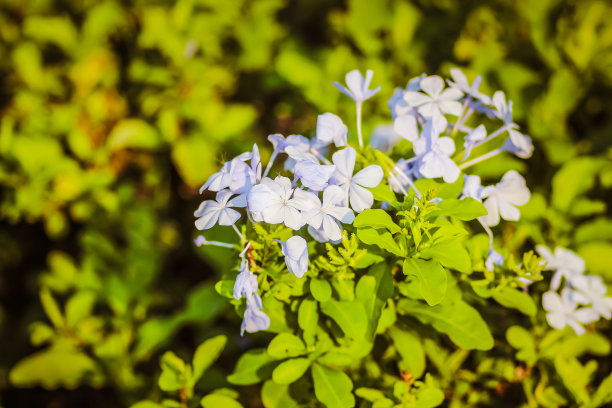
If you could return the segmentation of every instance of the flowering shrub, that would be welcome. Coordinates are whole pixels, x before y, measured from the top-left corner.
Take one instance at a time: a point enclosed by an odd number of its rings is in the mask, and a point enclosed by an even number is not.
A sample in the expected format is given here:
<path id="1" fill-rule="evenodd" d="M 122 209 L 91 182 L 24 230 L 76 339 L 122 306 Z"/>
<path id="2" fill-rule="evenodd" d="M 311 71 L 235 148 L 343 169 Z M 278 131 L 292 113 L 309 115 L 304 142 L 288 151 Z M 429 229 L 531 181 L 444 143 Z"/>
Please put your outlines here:
<path id="1" fill-rule="evenodd" d="M 258 146 L 224 164 L 200 189 L 215 194 L 214 199 L 204 201 L 195 212 L 197 230 L 208 230 L 217 224 L 235 229 L 240 245 L 208 240 L 201 234 L 195 244 L 233 248 L 238 255 L 239 272 L 227 271 L 216 286 L 217 292 L 231 301 L 243 318 L 241 335 L 261 331 L 276 333 L 266 348 L 248 349 L 227 381 L 238 386 L 264 382 L 261 398 L 266 407 L 311 406 L 314 398 L 328 407 L 436 407 L 449 398 L 454 404 L 495 403 L 509 383 L 524 380 L 523 391 L 530 405 L 558 406 L 567 400 L 549 382 L 551 363 L 566 382 L 565 371 L 572 371 L 582 383 L 567 383 L 574 401 L 590 407 L 612 401 L 612 376 L 605 380 L 591 398 L 582 387 L 594 369 L 592 362 L 583 367 L 577 358 L 586 350 L 609 349 L 609 344 L 592 323 L 611 317 L 612 302 L 600 277 L 584 275 L 585 261 L 567 249 L 537 246 L 538 253 L 513 254 L 495 246 L 494 228 L 503 220 L 517 221 L 531 194 L 522 175 L 510 168 L 497 184 L 483 187 L 479 176 L 466 173 L 475 164 L 504 153 L 528 159 L 534 150 L 529 137 L 521 133 L 512 118 L 512 104 L 500 90 L 490 97 L 479 92 L 480 76 L 470 84 L 460 70 L 454 68 L 447 84 L 438 76 L 420 76 L 410 80 L 406 89 L 397 89 L 388 104 L 394 121 L 392 130 L 370 136 L 370 146 L 364 146 L 361 122 L 365 101 L 381 89 L 370 89 L 373 72 L 368 70 L 365 78 L 356 70 L 346 75 L 346 86 L 333 84 L 356 103 L 357 145 L 340 117 L 328 112 L 318 117 L 315 137 L 269 135 L 273 150 L 264 170 Z M 203 407 L 236 403 L 234 394 L 224 389 L 202 398 Z M 193 393 L 191 373 L 174 388 Z M 191 372 L 179 358 L 174 376 Z M 484 379 L 495 372 L 507 381 L 506 385 Z M 166 370 L 172 355 L 166 355 L 160 385 L 164 390 Z M 514 366 L 507 343 L 516 350 Z M 467 364 L 478 376 L 460 369 Z M 193 371 L 201 372 L 196 356 Z M 487 391 L 493 385 L 496 395 Z"/>

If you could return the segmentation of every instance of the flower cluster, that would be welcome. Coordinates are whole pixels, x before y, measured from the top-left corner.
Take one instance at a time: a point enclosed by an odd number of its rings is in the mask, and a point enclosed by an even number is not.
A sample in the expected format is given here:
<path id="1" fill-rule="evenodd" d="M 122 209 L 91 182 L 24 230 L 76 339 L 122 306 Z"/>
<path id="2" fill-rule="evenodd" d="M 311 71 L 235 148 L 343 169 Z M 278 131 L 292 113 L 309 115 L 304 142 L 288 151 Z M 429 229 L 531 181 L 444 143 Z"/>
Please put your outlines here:
<path id="1" fill-rule="evenodd" d="M 593 323 L 601 318 L 610 319 L 612 315 L 612 297 L 605 296 L 607 289 L 600 276 L 585 275 L 585 261 L 575 253 L 565 248 L 557 247 L 553 253 L 550 249 L 539 244 L 536 249 L 546 262 L 545 268 L 554 272 L 550 285 L 550 290 L 543 295 L 543 306 L 547 313 L 547 319 L 552 328 L 563 329 L 568 325 L 578 334 L 583 334 L 585 330 L 582 324 Z M 561 291 L 561 295 L 557 294 L 563 280 L 564 286 Z"/>
<path id="2" fill-rule="evenodd" d="M 388 151 L 404 139 L 411 142 L 414 156 L 401 158 L 396 162 L 386 157 L 394 165 L 383 170 L 383 162 L 372 163 L 372 157 L 381 157 L 376 154 L 364 155 L 361 121 L 363 103 L 381 89 L 369 89 L 374 72 L 368 70 L 365 78 L 356 70 L 346 75 L 347 87 L 334 83 L 339 90 L 353 99 L 356 105 L 359 152 L 349 144 L 349 131 L 341 118 L 331 113 L 325 113 L 317 117 L 316 133 L 311 140 L 301 135 L 270 135 L 268 139 L 272 146 L 272 152 L 264 171 L 258 146 L 225 163 L 220 170 L 209 178 L 199 191 L 217 192 L 215 199 L 204 201 L 195 212 L 197 229 L 205 230 L 217 225 L 232 226 L 246 248 L 250 244 L 236 226 L 243 208 L 248 222 L 282 225 L 296 233 L 284 242 L 277 239 L 289 271 L 300 279 L 308 270 L 308 255 L 307 234 L 318 242 L 338 243 L 341 239 L 343 229 L 352 224 L 356 214 L 375 206 L 386 208 L 387 202 L 375 204 L 372 190 L 385 181 L 393 191 L 407 195 L 410 188 L 421 198 L 415 183 L 420 178 L 442 179 L 445 183 L 454 183 L 468 167 L 504 152 L 509 152 L 523 158 L 529 157 L 533 149 L 530 138 L 518 132 L 518 127 L 512 120 L 512 105 L 500 90 L 490 97 L 479 92 L 480 76 L 470 85 L 461 70 L 453 69 L 447 88 L 441 77 L 422 75 L 410 80 L 406 89 L 397 89 L 389 101 L 393 124 L 387 131 L 372 134 L 370 151 L 377 147 Z M 498 225 L 500 218 L 517 221 L 521 212 L 515 207 L 526 204 L 530 195 L 523 178 L 515 171 L 509 171 L 497 185 L 482 187 L 478 176 L 464 175 L 464 188 L 460 198 L 470 197 L 482 202 L 489 213 L 478 220 L 490 237 L 490 258 L 487 262 L 488 269 L 503 261 L 503 257 L 494 251 L 491 226 Z M 257 292 L 257 278 L 250 270 L 242 252 L 240 273 L 236 279 L 234 298 L 247 298 L 243 329 L 249 332 L 268 328 L 269 323 Z M 474 120 L 478 114 L 501 122 L 501 126 L 488 134 L 485 125 Z M 499 142 L 500 135 L 507 137 L 502 145 L 468 161 L 474 151 L 484 152 L 482 146 Z M 200 237 L 195 242 L 200 245 L 232 246 Z M 274 178 L 270 174 L 278 158 L 284 158 L 284 164 Z M 463 139 L 464 150 L 456 153 L 455 141 Z"/>

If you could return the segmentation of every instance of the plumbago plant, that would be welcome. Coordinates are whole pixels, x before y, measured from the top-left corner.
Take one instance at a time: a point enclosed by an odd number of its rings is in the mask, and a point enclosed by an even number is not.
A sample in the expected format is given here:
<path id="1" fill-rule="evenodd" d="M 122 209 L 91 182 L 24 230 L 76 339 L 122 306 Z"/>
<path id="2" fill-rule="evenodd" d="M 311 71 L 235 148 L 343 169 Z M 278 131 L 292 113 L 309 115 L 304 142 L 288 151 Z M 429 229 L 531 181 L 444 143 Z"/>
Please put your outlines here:
<path id="1" fill-rule="evenodd" d="M 317 406 L 340 407 L 435 407 L 447 400 L 452 407 L 480 404 L 557 407 L 563 405 L 597 406 L 612 401 L 612 377 L 605 378 L 598 387 L 590 382 L 599 379 L 596 359 L 583 365 L 578 356 L 609 354 L 609 341 L 597 332 L 597 320 L 611 318 L 612 302 L 600 277 L 585 275 L 585 262 L 568 249 L 537 246 L 538 253 L 511 254 L 495 246 L 494 228 L 503 220 L 517 221 L 531 194 L 522 175 L 510 168 L 498 183 L 482 187 L 479 176 L 467 174 L 473 165 L 503 153 L 529 158 L 534 146 L 512 120 L 512 104 L 500 90 L 491 97 L 479 92 L 480 76 L 470 85 L 461 70 L 453 69 L 448 83 L 438 76 L 421 76 L 411 79 L 405 89 L 397 89 L 389 101 L 393 125 L 371 135 L 369 147 L 364 145 L 361 124 L 363 103 L 381 89 L 369 89 L 373 73 L 353 71 L 346 75 L 346 86 L 333 84 L 356 103 L 358 145 L 350 146 L 347 126 L 332 112 L 318 116 L 315 137 L 269 135 L 273 151 L 264 169 L 257 145 L 222 166 L 199 190 L 215 193 L 215 199 L 203 201 L 195 213 L 197 230 L 207 230 L 216 225 L 232 227 L 241 240 L 239 245 L 209 240 L 200 234 L 195 244 L 231 248 L 237 253 L 237 271 L 226 271 L 215 289 L 232 302 L 242 319 L 241 334 L 266 331 L 276 334 L 266 347 L 245 351 L 227 382 L 238 386 L 262 383 L 261 398 L 265 407 Z M 180 392 L 180 402 L 166 400 L 165 406 L 187 406 L 193 396 L 194 370 L 201 376 L 203 364 L 194 358 L 193 369 L 173 354 L 162 357 L 162 390 Z M 202 398 L 202 406 L 240 406 L 237 392 L 223 388 Z M 195 352 L 210 365 L 226 342 L 214 337 L 212 347 L 202 346 Z"/>

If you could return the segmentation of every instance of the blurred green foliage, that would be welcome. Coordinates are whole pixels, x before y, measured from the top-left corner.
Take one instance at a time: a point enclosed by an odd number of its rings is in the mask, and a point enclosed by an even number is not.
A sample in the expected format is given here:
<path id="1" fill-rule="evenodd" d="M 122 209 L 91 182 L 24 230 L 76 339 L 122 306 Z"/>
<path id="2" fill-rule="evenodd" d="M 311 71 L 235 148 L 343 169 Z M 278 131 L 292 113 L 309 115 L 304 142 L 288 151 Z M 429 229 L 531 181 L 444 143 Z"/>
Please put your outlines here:
<path id="1" fill-rule="evenodd" d="M 330 85 L 350 70 L 371 68 L 383 90 L 367 107 L 365 134 L 391 119 L 386 106 L 393 89 L 419 73 L 444 73 L 458 65 L 470 76 L 483 75 L 490 89 L 503 89 L 514 102 L 515 118 L 534 140 L 537 154 L 526 163 L 512 163 L 513 168 L 522 168 L 533 194 L 520 224 L 507 226 L 502 238 L 509 252 L 537 242 L 572 247 L 586 260 L 588 269 L 612 282 L 612 214 L 612 6 L 605 0 L 543 1 L 359 0 L 232 0 L 127 1 L 5 0 L 0 5 L 0 214 L 0 386 L 5 406 L 42 406 L 44 397 L 69 406 L 119 406 L 156 394 L 159 356 L 169 347 L 189 357 L 197 345 L 212 334 L 223 333 L 230 339 L 220 362 L 205 372 L 204 391 L 226 386 L 225 380 L 241 350 L 261 340 L 257 335 L 245 340 L 237 337 L 238 319 L 209 283 L 235 263 L 217 250 L 197 253 L 192 244 L 192 214 L 198 203 L 197 189 L 226 157 L 248 149 L 271 132 L 312 134 L 317 114 L 331 110 L 353 124 L 352 106 Z M 24 405 L 27 388 L 38 385 L 48 388 L 89 386 L 111 390 L 110 397 L 98 398 L 74 391 L 73 396 L 41 391 Z M 500 160 L 478 166 L 478 174 L 497 179 L 509 166 Z M 558 361 L 558 371 L 575 371 L 578 360 Z M 247 391 L 240 400 L 255 403 L 259 393 Z M 208 399 L 212 401 L 236 396 L 222 393 Z M 612 369 L 609 361 L 600 363 L 599 372 Z M 549 392 L 540 401 L 557 398 Z M 533 351 L 521 350 L 526 359 Z"/>

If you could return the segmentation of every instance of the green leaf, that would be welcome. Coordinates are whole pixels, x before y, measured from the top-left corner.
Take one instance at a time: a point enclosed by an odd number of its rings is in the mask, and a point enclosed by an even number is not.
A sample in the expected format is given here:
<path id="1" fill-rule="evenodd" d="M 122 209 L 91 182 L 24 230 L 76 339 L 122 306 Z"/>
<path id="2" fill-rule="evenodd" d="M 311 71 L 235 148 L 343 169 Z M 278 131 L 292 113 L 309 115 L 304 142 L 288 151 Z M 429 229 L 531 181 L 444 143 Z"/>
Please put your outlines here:
<path id="1" fill-rule="evenodd" d="M 220 355 L 224 348 L 227 342 L 227 337 L 223 335 L 219 335 L 205 341 L 198 346 L 194 354 L 192 365 L 193 365 L 193 381 L 197 382 L 204 373 Z"/>
<path id="2" fill-rule="evenodd" d="M 316 300 L 322 303 L 327 302 L 331 297 L 331 285 L 326 281 L 318 279 L 310 279 L 310 289 L 311 293 Z"/>
<path id="3" fill-rule="evenodd" d="M 388 230 L 393 234 L 400 232 L 401 228 L 396 224 L 393 221 L 390 215 L 385 211 L 381 209 L 366 209 L 357 215 L 353 223 L 353 227 L 359 228 L 370 227 L 376 229 L 386 228 Z"/>
<path id="4" fill-rule="evenodd" d="M 366 334 L 368 339 L 373 340 L 377 329 L 382 310 L 388 299 L 393 295 L 394 287 L 392 274 L 388 267 L 384 262 L 371 268 L 359 281 L 355 289 L 356 299 L 363 304 L 368 321 L 368 328 Z"/>
<path id="5" fill-rule="evenodd" d="M 593 406 L 598 407 L 608 403 L 612 402 L 612 373 L 602 381 L 597 389 L 593 395 L 592 402 Z"/>
<path id="6" fill-rule="evenodd" d="M 304 332 L 303 337 L 307 345 L 313 344 L 314 340 L 314 336 L 318 323 L 319 315 L 316 301 L 309 299 L 304 299 L 300 304 L 298 311 L 298 325 Z"/>
<path id="7" fill-rule="evenodd" d="M 44 310 L 50 320 L 56 328 L 61 328 L 65 326 L 65 321 L 59 306 L 48 288 L 43 287 L 40 291 L 40 300 Z"/>
<path id="8" fill-rule="evenodd" d="M 447 277 L 445 269 L 436 261 L 428 261 L 419 259 L 407 258 L 403 264 L 403 273 L 408 276 L 414 276 L 418 279 L 421 294 L 428 304 L 431 306 L 438 304 L 444 299 L 446 293 Z"/>
<path id="9" fill-rule="evenodd" d="M 130 408 L 166 408 L 162 405 L 152 401 L 147 400 L 145 401 L 140 401 L 130 406 Z"/>
<path id="10" fill-rule="evenodd" d="M 396 327 L 391 327 L 388 332 L 392 340 L 394 346 L 401 359 L 400 364 L 400 369 L 406 370 L 416 379 L 420 378 L 423 374 L 425 370 L 425 354 L 420 339 L 410 332 L 404 331 Z"/>
<path id="11" fill-rule="evenodd" d="M 460 347 L 468 349 L 488 350 L 492 348 L 494 343 L 493 338 L 486 323 L 479 314 L 478 311 L 466 303 L 460 300 L 442 303 L 435 306 L 429 307 L 424 306 L 421 302 L 408 299 L 403 299 L 398 302 L 397 309 L 400 313 L 418 318 L 422 322 L 426 324 L 430 324 L 438 331 L 447 334 L 452 341 Z"/>
<path id="12" fill-rule="evenodd" d="M 171 351 L 166 351 L 161 358 L 160 363 L 162 370 L 158 382 L 159 388 L 164 391 L 176 391 L 187 385 L 191 378 L 190 368 L 186 365 L 184 361 Z"/>
<path id="13" fill-rule="evenodd" d="M 452 216 L 465 221 L 472 220 L 487 214 L 487 211 L 483 204 L 472 198 L 468 197 L 460 200 L 452 198 L 445 199 L 438 204 L 436 209 L 429 214 L 428 218 L 435 218 L 443 216 Z"/>
<path id="14" fill-rule="evenodd" d="M 376 229 L 367 227 L 365 228 L 357 228 L 357 237 L 364 243 L 370 245 L 375 245 L 384 250 L 398 256 L 403 256 L 402 251 L 390 233 L 383 229 Z"/>
<path id="15" fill-rule="evenodd" d="M 306 371 L 310 366 L 311 362 L 308 358 L 295 358 L 284 361 L 275 368 L 272 374 L 273 381 L 278 384 L 290 384 L 296 381 L 303 376 Z"/>
<path id="16" fill-rule="evenodd" d="M 129 148 L 154 149 L 160 146 L 161 142 L 161 138 L 154 127 L 142 120 L 130 118 L 131 119 L 124 119 L 117 123 L 111 131 L 108 137 L 108 146 L 113 150 Z"/>
<path id="17" fill-rule="evenodd" d="M 372 192 L 373 196 L 376 201 L 386 202 L 392 205 L 397 201 L 397 199 L 394 192 L 390 189 L 389 185 L 384 183 L 380 183 L 377 187 L 367 189 Z"/>
<path id="18" fill-rule="evenodd" d="M 200 403 L 203 408 L 217 408 L 221 407 L 226 408 L 243 408 L 242 404 L 230 397 L 225 395 L 212 393 L 205 396 L 201 399 Z"/>
<path id="19" fill-rule="evenodd" d="M 293 397 L 292 389 L 290 390 L 290 384 L 278 384 L 271 380 L 267 380 L 263 385 L 261 392 L 261 397 L 264 407 L 269 408 L 297 408 L 299 404 Z"/>
<path id="20" fill-rule="evenodd" d="M 248 351 L 242 355 L 238 361 L 233 373 L 228 376 L 227 379 L 231 384 L 240 385 L 249 385 L 256 384 L 271 377 L 270 376 L 276 364 L 276 359 L 268 355 L 265 349 L 254 349 Z"/>
<path id="21" fill-rule="evenodd" d="M 10 383 L 14 386 L 23 387 L 33 387 L 41 385 L 45 388 L 52 389 L 63 387 L 71 389 L 86 382 L 86 377 L 100 379 L 101 374 L 93 360 L 86 355 L 75 349 L 62 345 L 55 345 L 49 348 L 34 353 L 19 361 L 11 370 L 9 374 Z"/>
<path id="22" fill-rule="evenodd" d="M 357 301 L 339 301 L 331 300 L 321 305 L 321 311 L 325 314 L 333 319 L 348 337 L 357 338 L 363 337 L 366 333 L 368 322 L 363 304 Z"/>
<path id="23" fill-rule="evenodd" d="M 277 359 L 300 356 L 306 353 L 306 347 L 300 338 L 290 333 L 280 333 L 273 339 L 268 346 L 267 351 L 270 356 Z"/>
<path id="24" fill-rule="evenodd" d="M 491 292 L 493 299 L 503 306 L 516 309 L 528 316 L 535 316 L 537 309 L 536 305 L 530 295 L 522 291 L 508 287 L 501 287 Z"/>
<path id="25" fill-rule="evenodd" d="M 552 204 L 557 208 L 563 211 L 567 211 L 573 203 L 574 199 L 592 188 L 595 182 L 595 177 L 597 173 L 606 162 L 596 159 L 592 157 L 579 157 L 566 162 L 557 172 L 552 179 Z"/>
<path id="26" fill-rule="evenodd" d="M 469 254 L 460 241 L 447 241 L 422 250 L 420 253 L 420 257 L 433 259 L 439 262 L 444 266 L 465 273 L 469 273 L 471 270 L 471 260 Z"/>
<path id="27" fill-rule="evenodd" d="M 575 357 L 566 358 L 562 356 L 557 356 L 554 361 L 555 368 L 558 374 L 561 378 L 565 386 L 571 393 L 578 404 L 587 404 L 591 401 L 589 389 L 589 380 L 597 367 L 597 363 L 593 360 L 590 360 L 584 367 Z"/>
<path id="28" fill-rule="evenodd" d="M 355 406 L 355 399 L 352 393 L 353 385 L 352 381 L 344 372 L 333 370 L 315 363 L 312 367 L 312 375 L 314 386 L 315 395 L 317 399 L 328 407 L 340 408 L 347 407 L 351 407 Z"/>
<path id="29" fill-rule="evenodd" d="M 509 344 L 518 351 L 515 357 L 519 360 L 524 361 L 531 365 L 533 365 L 537 359 L 534 339 L 531 333 L 523 327 L 517 326 L 511 326 L 506 332 L 506 338 Z"/>

